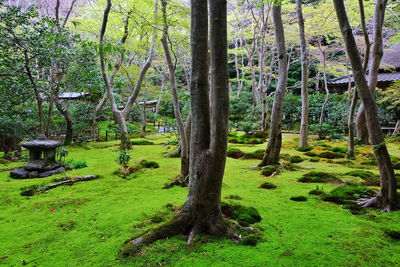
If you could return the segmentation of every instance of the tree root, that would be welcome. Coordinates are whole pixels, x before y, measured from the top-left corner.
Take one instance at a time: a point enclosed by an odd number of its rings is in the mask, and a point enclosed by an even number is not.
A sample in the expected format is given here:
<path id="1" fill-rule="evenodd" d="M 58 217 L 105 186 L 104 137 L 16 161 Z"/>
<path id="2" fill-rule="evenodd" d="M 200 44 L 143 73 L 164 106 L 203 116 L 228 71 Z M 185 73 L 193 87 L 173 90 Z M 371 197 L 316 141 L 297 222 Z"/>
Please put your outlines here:
<path id="1" fill-rule="evenodd" d="M 178 185 L 182 187 L 187 187 L 188 185 L 188 180 L 189 176 L 187 176 L 183 178 L 182 177 L 181 175 L 178 175 L 174 180 L 170 182 L 165 184 L 162 188 L 163 189 L 168 189 L 174 186 Z"/>
<path id="2" fill-rule="evenodd" d="M 389 212 L 400 209 L 400 202 L 395 203 L 397 204 L 384 203 L 384 201 L 382 201 L 382 197 L 379 195 L 376 196 L 372 198 L 362 198 L 357 200 L 356 203 L 362 207 L 364 208 L 371 207 L 380 208 L 382 212 Z"/>

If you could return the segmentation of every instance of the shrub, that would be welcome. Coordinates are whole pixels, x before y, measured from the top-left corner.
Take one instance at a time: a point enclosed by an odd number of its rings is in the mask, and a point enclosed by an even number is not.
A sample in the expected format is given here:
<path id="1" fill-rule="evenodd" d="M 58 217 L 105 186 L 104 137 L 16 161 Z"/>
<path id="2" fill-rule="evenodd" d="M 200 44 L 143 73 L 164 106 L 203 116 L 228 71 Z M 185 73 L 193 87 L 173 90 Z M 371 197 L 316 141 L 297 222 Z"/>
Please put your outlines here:
<path id="1" fill-rule="evenodd" d="M 126 168 L 127 167 L 129 162 L 131 158 L 130 154 L 126 151 L 120 151 L 120 152 L 116 161 L 117 163 L 121 165 L 121 166 Z"/>
<path id="2" fill-rule="evenodd" d="M 302 202 L 307 201 L 307 197 L 303 196 L 294 196 L 289 199 L 293 201 Z"/>
<path id="3" fill-rule="evenodd" d="M 276 189 L 277 187 L 277 186 L 270 182 L 266 182 L 262 184 L 261 183 L 260 188 L 265 189 Z"/>
<path id="4" fill-rule="evenodd" d="M 299 156 L 295 155 L 296 156 L 291 156 L 289 160 L 290 160 L 291 163 L 299 163 L 303 161 L 304 159 Z"/>
<path id="5" fill-rule="evenodd" d="M 243 152 L 238 148 L 228 148 L 227 151 L 227 156 L 233 158 L 237 159 L 242 157 L 245 156 L 245 153 Z"/>
<path id="6" fill-rule="evenodd" d="M 157 162 L 153 161 L 142 160 L 139 165 L 144 168 L 159 168 L 159 164 Z"/>
<path id="7" fill-rule="evenodd" d="M 130 142 L 132 143 L 130 144 L 135 145 L 151 145 L 155 144 L 151 141 L 145 140 L 135 140 Z M 177 145 L 177 142 L 176 143 Z"/>
<path id="8" fill-rule="evenodd" d="M 336 181 L 338 180 L 336 176 L 333 174 L 322 172 L 312 171 L 305 174 L 304 174 L 302 178 L 298 179 L 299 182 L 306 183 L 324 183 Z"/>
<path id="9" fill-rule="evenodd" d="M 310 146 L 306 146 L 304 147 L 297 147 L 296 150 L 302 152 L 308 152 L 312 150 L 314 148 Z"/>
<path id="10" fill-rule="evenodd" d="M 311 162 L 319 162 L 320 160 L 321 159 L 317 157 L 313 157 L 308 160 Z"/>
<path id="11" fill-rule="evenodd" d="M 267 176 L 271 176 L 274 172 L 278 170 L 279 166 L 280 165 L 268 165 L 270 166 L 266 166 L 262 168 L 262 175 Z"/>
<path id="12" fill-rule="evenodd" d="M 265 150 L 263 149 L 258 149 L 258 150 L 245 154 L 244 158 L 247 159 L 257 159 L 261 160 L 263 158 Z"/>
<path id="13" fill-rule="evenodd" d="M 87 167 L 87 162 L 84 160 L 79 160 L 69 159 L 64 162 L 64 166 L 67 166 L 73 169 L 79 169 Z"/>

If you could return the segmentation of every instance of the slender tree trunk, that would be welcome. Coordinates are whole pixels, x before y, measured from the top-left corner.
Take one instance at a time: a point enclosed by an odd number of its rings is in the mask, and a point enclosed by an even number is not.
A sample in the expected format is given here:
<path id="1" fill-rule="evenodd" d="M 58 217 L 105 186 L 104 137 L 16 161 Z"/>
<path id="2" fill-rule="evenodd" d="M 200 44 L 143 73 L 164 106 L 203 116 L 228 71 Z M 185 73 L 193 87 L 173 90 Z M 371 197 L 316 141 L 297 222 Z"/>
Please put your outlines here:
<path id="1" fill-rule="evenodd" d="M 54 104 L 52 100 L 49 103 L 47 118 L 46 128 L 45 130 L 45 134 L 50 140 L 50 133 L 52 121 L 52 116 L 53 108 Z"/>
<path id="2" fill-rule="evenodd" d="M 325 50 L 324 52 L 321 45 L 321 41 L 319 39 L 318 44 L 318 48 L 319 46 L 321 60 L 323 61 L 323 72 L 324 84 L 326 95 L 326 97 L 322 105 L 321 110 L 319 124 L 319 131 L 318 135 L 319 139 L 323 139 L 323 132 L 322 127 L 323 129 L 324 116 L 324 112 L 327 102 L 328 104 L 329 98 L 329 90 L 327 85 L 326 68 L 326 55 Z"/>
<path id="3" fill-rule="evenodd" d="M 301 0 L 296 0 L 296 10 L 298 19 L 299 29 L 299 33 L 301 56 L 301 65 L 302 73 L 301 88 L 302 108 L 302 112 L 300 130 L 299 147 L 304 147 L 308 146 L 308 116 L 309 112 L 308 95 L 308 62 L 307 44 L 305 38 L 305 31 Z"/>
<path id="4" fill-rule="evenodd" d="M 146 135 L 146 127 L 147 119 L 146 108 L 147 104 L 148 90 L 147 82 L 145 80 L 145 95 L 143 103 L 142 116 L 142 122 L 141 133 L 141 137 L 145 137 Z"/>
<path id="5" fill-rule="evenodd" d="M 355 136 L 355 132 L 354 117 L 356 105 L 357 104 L 358 94 L 357 87 L 355 87 L 350 107 L 349 118 L 348 122 L 349 136 L 348 147 L 347 158 L 351 158 L 355 157 L 355 142 L 354 140 Z M 359 4 L 360 13 L 360 17 L 363 33 L 366 49 L 363 66 L 364 73 L 366 72 L 368 65 L 370 53 L 370 43 L 368 34 L 366 26 L 364 9 L 363 0 L 358 0 Z M 349 82 L 351 88 L 351 79 Z"/>
<path id="6" fill-rule="evenodd" d="M 226 10 L 226 0 L 218 0 L 210 1 L 210 20 L 211 26 L 210 35 L 211 43 L 210 48 L 211 52 L 212 86 L 212 120 L 210 124 L 208 73 L 207 55 L 208 51 L 207 42 L 208 30 L 207 1 L 191 0 L 191 35 L 192 71 L 191 94 L 192 130 L 190 156 L 190 171 L 188 197 L 182 209 L 170 221 L 140 237 L 125 244 L 125 248 L 121 254 L 130 256 L 131 250 L 136 251 L 136 247 L 142 243 L 147 243 L 181 233 L 189 233 L 188 244 L 192 243 L 195 236 L 200 233 L 207 233 L 212 235 L 233 237 L 226 224 L 223 220 L 220 206 L 222 182 L 225 164 L 227 143 L 229 98 L 229 82 L 227 58 L 227 33 Z"/>
<path id="7" fill-rule="evenodd" d="M 334 0 L 334 4 L 340 27 L 353 70 L 354 79 L 363 104 L 366 107 L 365 112 L 368 130 L 375 156 L 377 161 L 380 174 L 380 186 L 381 190 L 377 196 L 371 199 L 363 199 L 358 202 L 365 207 L 370 206 L 376 206 L 380 208 L 384 211 L 391 211 L 399 208 L 400 205 L 397 194 L 397 186 L 394 171 L 381 129 L 381 127 L 378 115 L 377 106 L 369 86 L 365 78 L 363 69 L 361 63 L 361 59 L 346 12 L 343 0 Z M 386 0 L 376 0 L 375 18 L 381 18 L 382 23 L 386 4 Z M 375 35 L 380 36 L 378 32 L 382 30 L 382 25 L 375 25 Z M 381 54 L 372 53 L 372 62 L 376 61 L 376 57 L 380 58 Z M 379 41 L 377 36 L 374 36 L 375 41 Z M 373 65 L 377 68 L 379 65 Z M 375 71 L 369 74 L 376 73 Z"/>
<path id="8" fill-rule="evenodd" d="M 279 75 L 274 98 L 274 102 L 272 112 L 270 135 L 268 145 L 262 160 L 259 166 L 273 165 L 279 163 L 279 157 L 282 141 L 281 127 L 282 121 L 282 113 L 285 93 L 286 89 L 288 73 L 287 68 L 287 58 L 283 25 L 281 17 L 281 5 L 274 2 L 272 9 L 273 22 L 275 29 L 275 34 L 277 46 L 279 69 L 278 71 Z"/>
<path id="9" fill-rule="evenodd" d="M 167 13 L 166 15 L 167 1 L 165 0 L 161 0 L 162 4 L 162 9 L 164 24 L 163 36 L 161 40 L 163 47 L 166 60 L 168 66 L 169 76 L 173 100 L 174 112 L 175 118 L 177 122 L 178 127 L 178 131 L 180 135 L 181 155 L 181 179 L 185 179 L 189 174 L 189 163 L 188 142 L 186 138 L 185 127 L 182 118 L 180 110 L 178 96 L 177 92 L 175 74 L 175 70 L 170 54 L 169 47 L 167 41 L 168 34 Z"/>
<path id="10" fill-rule="evenodd" d="M 371 54 L 371 61 L 369 67 L 368 81 L 368 85 L 372 94 L 374 94 L 376 88 L 380 62 L 383 54 L 382 28 L 384 19 L 384 15 L 387 2 L 387 0 L 376 2 L 374 20 L 374 31 L 373 44 Z M 368 135 L 366 118 L 365 113 L 365 106 L 361 103 L 357 116 L 357 136 L 361 138 L 361 143 L 368 143 Z"/>
<path id="11" fill-rule="evenodd" d="M 53 96 L 53 100 L 56 107 L 60 113 L 64 118 L 66 122 L 66 132 L 64 141 L 64 145 L 69 145 L 72 143 L 73 135 L 72 118 L 68 109 L 63 107 L 61 103 L 58 99 Z"/>
<path id="12" fill-rule="evenodd" d="M 397 120 L 397 122 L 395 126 L 395 128 L 392 134 L 392 137 L 394 137 L 399 134 L 400 134 L 400 120 Z"/>
<path id="13" fill-rule="evenodd" d="M 96 139 L 96 135 L 97 121 L 96 123 L 97 117 L 98 115 L 106 103 L 107 101 L 107 92 L 105 92 L 99 103 L 98 103 L 93 112 L 91 125 L 92 135 L 92 140 L 95 141 Z"/>

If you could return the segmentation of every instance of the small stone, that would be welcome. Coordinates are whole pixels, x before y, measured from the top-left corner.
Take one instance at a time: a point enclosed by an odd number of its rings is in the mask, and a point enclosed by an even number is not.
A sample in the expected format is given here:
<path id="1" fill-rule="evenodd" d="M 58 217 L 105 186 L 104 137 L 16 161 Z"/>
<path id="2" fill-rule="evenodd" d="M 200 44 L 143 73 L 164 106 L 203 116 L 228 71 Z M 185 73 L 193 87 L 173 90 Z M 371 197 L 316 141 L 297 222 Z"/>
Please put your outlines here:
<path id="1" fill-rule="evenodd" d="M 10 177 L 18 179 L 23 179 L 28 178 L 29 172 L 22 168 L 20 168 L 15 170 L 11 172 L 10 173 Z"/>

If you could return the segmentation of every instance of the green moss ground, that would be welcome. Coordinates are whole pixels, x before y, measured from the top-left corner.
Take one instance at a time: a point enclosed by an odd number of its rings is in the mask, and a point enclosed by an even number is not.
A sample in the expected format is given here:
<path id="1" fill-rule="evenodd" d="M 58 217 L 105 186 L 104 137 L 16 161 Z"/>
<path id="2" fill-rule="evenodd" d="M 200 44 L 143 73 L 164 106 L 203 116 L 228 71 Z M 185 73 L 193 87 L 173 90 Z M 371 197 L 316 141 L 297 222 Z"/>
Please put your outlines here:
<path id="1" fill-rule="evenodd" d="M 244 205 L 256 207 L 263 219 L 255 225 L 262 230 L 264 237 L 256 246 L 243 246 L 223 238 L 199 236 L 193 246 L 186 246 L 186 236 L 178 236 L 157 242 L 143 249 L 135 258 L 120 260 L 116 256 L 125 241 L 140 235 L 158 224 L 150 221 L 153 215 L 165 210 L 164 206 L 168 203 L 178 206 L 183 204 L 186 197 L 187 188 L 175 187 L 166 190 L 161 187 L 179 173 L 179 159 L 162 157 L 165 147 L 159 145 L 166 140 L 163 136 L 151 136 L 146 140 L 152 140 L 156 145 L 136 146 L 131 154 L 136 161 L 143 159 L 157 161 L 161 168 L 140 170 L 135 178 L 123 179 L 112 173 L 119 167 L 115 161 L 118 154 L 116 142 L 89 144 L 79 147 L 71 147 L 68 158 L 87 160 L 88 167 L 68 172 L 71 176 L 91 174 L 101 175 L 101 179 L 56 188 L 47 193 L 31 197 L 20 197 L 20 187 L 41 183 L 50 184 L 53 178 L 65 176 L 64 174 L 42 179 L 15 180 L 8 177 L 8 172 L 0 171 L 0 266 L 19 266 L 25 264 L 29 266 L 152 266 L 160 265 L 185 266 L 400 266 L 400 242 L 391 239 L 383 232 L 388 229 L 400 230 L 400 212 L 382 213 L 377 210 L 370 210 L 364 215 L 355 216 L 341 206 L 320 200 L 317 196 L 308 195 L 309 191 L 316 188 L 316 184 L 307 184 L 296 182 L 305 173 L 314 170 L 342 174 L 355 169 L 343 164 L 328 163 L 326 159 L 313 163 L 301 152 L 295 150 L 296 145 L 295 136 L 284 136 L 283 152 L 304 157 L 304 161 L 297 164 L 302 168 L 297 171 L 282 170 L 279 175 L 269 178 L 261 175 L 261 171 L 249 168 L 256 165 L 260 160 L 234 159 L 228 157 L 222 193 L 223 202 L 231 195 L 241 196 L 242 200 L 234 200 Z M 252 145 L 229 144 L 246 152 L 265 148 L 266 144 Z M 400 144 L 388 144 L 391 155 L 400 157 Z M 274 190 L 265 190 L 258 187 L 268 180 L 278 187 Z M 291 202 L 290 197 L 301 195 L 308 196 L 307 202 Z M 334 184 L 318 184 L 326 193 L 340 185 Z M 358 153 L 371 153 L 370 147 L 357 147 Z M 0 165 L 0 170 L 22 164 Z M 377 173 L 377 166 L 367 166 L 368 170 Z M 345 146 L 344 142 L 328 143 L 333 146 Z M 357 158 L 354 165 L 359 166 L 361 158 Z M 313 151 L 323 151 L 322 147 L 316 147 Z"/>

